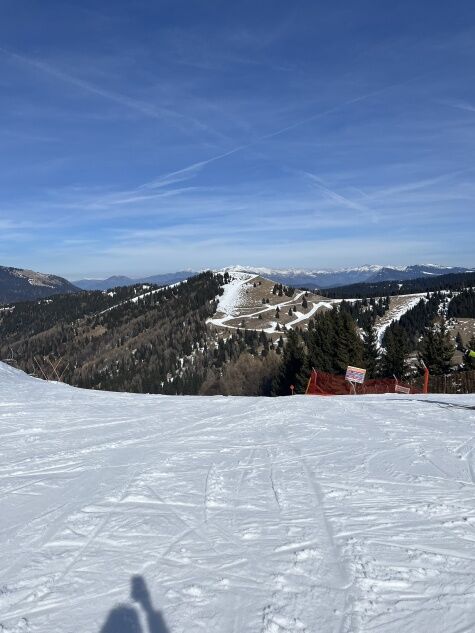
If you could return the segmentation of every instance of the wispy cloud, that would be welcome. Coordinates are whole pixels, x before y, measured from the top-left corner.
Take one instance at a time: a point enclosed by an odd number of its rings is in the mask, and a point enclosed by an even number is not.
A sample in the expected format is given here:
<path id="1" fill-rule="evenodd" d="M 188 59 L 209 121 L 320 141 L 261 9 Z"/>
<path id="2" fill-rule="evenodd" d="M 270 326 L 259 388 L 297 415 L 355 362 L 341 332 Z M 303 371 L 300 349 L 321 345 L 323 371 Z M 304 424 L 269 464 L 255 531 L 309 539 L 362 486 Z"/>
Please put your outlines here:
<path id="1" fill-rule="evenodd" d="M 465 111 L 470 112 L 475 112 L 475 105 L 472 104 L 467 102 L 461 101 L 455 102 L 457 101 L 441 101 L 442 104 L 456 109 Z"/>
<path id="2" fill-rule="evenodd" d="M 145 115 L 161 119 L 165 116 L 176 116 L 176 113 L 155 106 L 103 88 L 65 72 L 48 63 L 8 50 L 2 47 L 0 52 L 17 62 L 21 63 L 70 85 L 74 86 L 85 92 L 102 97 L 123 106 Z"/>
<path id="3" fill-rule="evenodd" d="M 249 142 L 238 145 L 231 149 L 204 160 L 196 162 L 188 166 L 164 176 L 164 178 L 185 173 L 191 173 L 195 174 L 208 165 L 234 155 L 245 150 L 250 149 L 268 140 L 274 139 L 291 131 L 332 115 L 348 107 L 384 94 L 392 90 L 405 86 L 422 78 L 422 76 L 413 76 L 403 81 L 395 83 L 388 84 L 377 89 L 356 96 L 338 103 L 331 107 L 295 121 L 268 133 L 258 136 Z M 159 184 L 161 180 L 160 176 L 155 182 Z M 145 186 L 153 186 L 153 182 Z"/>
<path id="4" fill-rule="evenodd" d="M 23 31 L 23 13 L 12 4 L 12 14 L 5 17 L 5 44 L 0 50 L 2 143 L 7 146 L 0 159 L 0 236 L 3 260 L 62 273 L 75 268 L 89 274 L 109 272 L 157 272 L 164 269 L 226 264 L 231 260 L 272 265 L 346 266 L 379 259 L 412 264 L 419 256 L 434 260 L 445 250 L 447 263 L 468 264 L 473 255 L 471 240 L 475 186 L 470 170 L 475 142 L 475 92 L 467 74 L 475 59 L 470 37 L 460 39 L 452 21 L 440 17 L 441 6 L 431 14 L 431 30 L 422 42 L 413 29 L 426 19 L 426 12 L 415 6 L 405 29 L 401 17 L 391 20 L 395 7 L 374 5 L 369 15 L 349 1 L 337 9 L 309 2 L 298 9 L 281 3 L 270 12 L 257 4 L 251 12 L 230 4 L 225 14 L 191 6 L 183 20 L 172 8 L 147 1 L 131 8 L 117 2 L 110 17 L 99 18 L 66 2 L 53 6 L 30 7 L 36 35 L 30 40 Z M 389 34 L 382 44 L 380 26 Z M 354 30 L 362 35 L 355 43 Z"/>
<path id="5" fill-rule="evenodd" d="M 80 267 L 87 275 L 100 273 L 104 275 L 121 273 L 135 275 L 144 275 L 186 268 L 199 269 L 205 267 L 219 267 L 231 262 L 255 265 L 269 265 L 269 262 L 277 262 L 282 266 L 295 266 L 294 242 L 289 238 L 276 239 L 269 243 L 264 242 L 258 251 L 249 243 L 245 236 L 240 240 L 236 240 L 231 236 L 220 238 L 205 236 L 195 238 L 195 253 L 206 250 L 210 253 L 204 265 L 197 259 L 188 258 L 184 260 L 180 253 L 186 242 L 179 239 L 165 243 L 158 248 L 156 243 L 115 243 L 97 251 L 95 247 L 88 255 L 86 268 Z M 409 239 L 405 236 L 395 237 L 392 241 L 382 241 L 377 238 L 362 238 L 357 242 L 351 237 L 323 240 L 319 243 L 317 259 L 314 240 L 303 238 L 299 240 L 299 265 L 306 267 L 315 267 L 325 261 L 327 267 L 341 267 L 341 253 L 347 253 L 348 261 L 358 261 L 362 251 L 367 254 L 371 253 L 371 261 L 393 262 L 397 264 L 404 264 L 408 261 L 421 263 L 433 254 L 434 244 L 430 238 Z M 71 268 L 70 278 L 78 278 Z M 124 262 L 128 263 L 124 270 Z"/>
<path id="6" fill-rule="evenodd" d="M 179 110 L 166 107 L 153 103 L 149 103 L 97 85 L 74 75 L 44 61 L 0 47 L 0 53 L 14 61 L 29 67 L 55 79 L 72 86 L 86 93 L 100 97 L 144 116 L 160 120 L 170 119 L 179 124 L 182 129 L 186 129 L 185 123 L 191 123 L 196 127 L 203 130 L 210 131 L 210 126 L 199 121 L 194 117 L 182 114 Z"/>
<path id="7" fill-rule="evenodd" d="M 365 213 L 369 211 L 368 207 L 356 201 L 354 201 L 335 191 L 324 185 L 321 178 L 317 177 L 316 175 L 309 172 L 302 172 L 304 176 L 308 178 L 326 197 L 337 204 L 350 209 L 365 212 Z"/>

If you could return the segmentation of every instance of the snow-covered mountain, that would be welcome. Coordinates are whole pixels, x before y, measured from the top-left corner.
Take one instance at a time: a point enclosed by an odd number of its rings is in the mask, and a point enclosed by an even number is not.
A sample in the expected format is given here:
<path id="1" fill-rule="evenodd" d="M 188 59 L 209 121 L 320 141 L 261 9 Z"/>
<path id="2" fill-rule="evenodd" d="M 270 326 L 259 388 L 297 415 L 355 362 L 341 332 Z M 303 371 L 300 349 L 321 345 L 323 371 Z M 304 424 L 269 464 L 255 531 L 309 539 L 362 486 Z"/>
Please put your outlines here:
<path id="1" fill-rule="evenodd" d="M 374 633 L 473 632 L 475 498 L 474 493 L 474 396 L 370 396 L 261 398 L 152 396 L 82 390 L 35 379 L 0 363 L 0 434 L 2 438 L 2 476 L 0 548 L 0 630 L 9 633 L 113 633 L 139 631 L 146 633 L 225 633 L 323 633 L 369 631 Z"/>
<path id="2" fill-rule="evenodd" d="M 472 269 L 461 267 L 452 267 L 427 264 L 429 265 L 414 265 L 402 267 L 383 265 L 367 265 L 359 267 L 336 269 L 308 269 L 290 268 L 286 269 L 237 265 L 225 267 L 221 271 L 255 273 L 279 283 L 296 286 L 306 286 L 316 288 L 328 288 L 364 282 L 393 281 L 413 279 L 430 275 L 437 275 L 466 272 Z M 123 276 L 115 276 L 104 279 L 84 279 L 72 282 L 78 287 L 87 290 L 106 290 L 121 285 L 130 285 L 138 283 L 146 283 L 167 284 L 181 281 L 197 273 L 197 271 L 187 270 L 138 278 L 131 278 Z"/>
<path id="3" fill-rule="evenodd" d="M 383 265 L 367 265 L 359 267 L 336 269 L 278 269 L 237 265 L 226 268 L 229 272 L 236 271 L 254 272 L 276 281 L 287 285 L 315 287 L 322 289 L 364 282 L 372 283 L 379 281 L 396 281 L 420 278 L 429 275 L 438 275 L 467 272 L 471 270 L 463 267 L 452 267 L 428 264 L 429 265 L 412 265 L 403 267 Z"/>
<path id="4" fill-rule="evenodd" d="M 49 274 L 39 273 L 31 270 L 0 266 L 0 303 L 9 303 L 43 298 L 55 294 L 77 292 L 79 289 L 67 280 L 61 277 Z"/>

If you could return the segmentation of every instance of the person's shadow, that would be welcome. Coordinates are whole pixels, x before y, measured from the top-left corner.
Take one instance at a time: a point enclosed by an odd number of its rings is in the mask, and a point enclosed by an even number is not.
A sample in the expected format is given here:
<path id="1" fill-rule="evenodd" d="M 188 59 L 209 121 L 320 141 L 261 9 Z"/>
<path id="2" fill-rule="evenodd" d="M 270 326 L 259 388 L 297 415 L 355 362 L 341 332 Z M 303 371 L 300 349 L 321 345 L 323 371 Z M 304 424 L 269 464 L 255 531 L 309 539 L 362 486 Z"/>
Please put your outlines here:
<path id="1" fill-rule="evenodd" d="M 114 608 L 109 614 L 105 623 L 99 633 L 169 633 L 163 617 L 160 612 L 153 609 L 149 593 L 145 581 L 142 576 L 133 576 L 131 580 L 131 598 L 140 605 L 147 619 L 148 631 L 143 632 L 137 610 L 135 607 L 120 605 Z"/>

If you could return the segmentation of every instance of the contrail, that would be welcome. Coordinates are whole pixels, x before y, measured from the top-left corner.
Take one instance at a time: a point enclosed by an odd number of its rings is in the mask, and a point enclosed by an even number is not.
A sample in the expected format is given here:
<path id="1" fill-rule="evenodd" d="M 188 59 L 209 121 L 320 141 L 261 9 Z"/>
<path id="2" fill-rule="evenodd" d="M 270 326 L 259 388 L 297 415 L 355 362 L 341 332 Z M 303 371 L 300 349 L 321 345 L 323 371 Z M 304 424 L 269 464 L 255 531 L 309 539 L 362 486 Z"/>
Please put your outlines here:
<path id="1" fill-rule="evenodd" d="M 123 94 L 108 90 L 65 72 L 45 62 L 0 47 L 0 52 L 13 59 L 38 70 L 65 83 L 67 83 L 80 89 L 85 92 L 96 95 L 152 118 L 161 119 L 167 117 L 182 121 L 187 121 L 193 123 L 196 127 L 210 131 L 208 127 L 193 117 L 190 117 L 179 112 L 168 108 L 160 107 L 135 99 Z"/>
<path id="2" fill-rule="evenodd" d="M 161 118 L 165 115 L 173 114 L 175 117 L 177 113 L 164 109 L 158 109 L 148 104 L 133 99 L 125 95 L 104 89 L 88 82 L 66 73 L 49 64 L 8 50 L 4 48 L 0 47 L 0 52 L 15 60 L 19 61 L 45 73 L 88 92 L 105 98 L 127 107 L 135 110 L 152 117 Z"/>
<path id="3" fill-rule="evenodd" d="M 319 189 L 329 198 L 334 201 L 343 205 L 351 209 L 360 211 L 364 212 L 368 212 L 369 210 L 368 206 L 363 205 L 356 201 L 354 201 L 328 187 L 316 176 L 310 172 L 304 171 L 303 174 L 309 178 L 314 184 Z"/>
<path id="4" fill-rule="evenodd" d="M 155 180 L 140 186 L 139 189 L 146 188 L 152 188 L 162 186 L 163 181 L 178 176 L 186 176 L 187 173 L 190 173 L 190 177 L 193 172 L 198 171 L 203 167 L 207 165 L 239 152 L 256 144 L 259 141 L 256 141 L 238 146 L 226 152 L 217 155 L 208 159 L 194 163 L 186 167 L 163 175 L 159 177 Z"/>
<path id="5" fill-rule="evenodd" d="M 247 143 L 241 144 L 225 152 L 216 155 L 208 159 L 196 162 L 183 168 L 163 175 L 153 181 L 140 186 L 139 188 L 151 188 L 162 186 L 162 181 L 171 177 L 180 176 L 185 176 L 199 170 L 208 165 L 255 146 L 262 142 L 278 136 L 316 120 L 326 117 L 353 104 L 366 100 L 421 78 L 420 75 L 407 80 L 392 84 L 362 95 L 350 99 L 325 110 L 314 114 L 266 134 L 262 135 Z M 108 90 L 102 88 L 64 72 L 51 65 L 1 47 L 0 52 L 11 58 L 33 67 L 62 81 L 70 84 L 92 94 L 97 95 L 151 117 L 161 119 L 166 116 L 181 119 L 190 118 L 167 108 L 158 108 L 154 106 L 131 98 L 125 95 Z M 204 127 L 201 123 L 191 119 L 201 127 Z"/>
<path id="6" fill-rule="evenodd" d="M 247 143 L 239 145 L 232 149 L 207 159 L 192 164 L 179 170 L 167 173 L 155 180 L 142 186 L 146 188 L 159 186 L 162 181 L 167 178 L 192 172 L 199 171 L 202 167 L 230 156 L 249 148 L 253 147 L 264 141 L 281 135 L 289 131 L 339 111 L 350 105 L 366 100 L 384 93 L 398 87 L 405 85 L 431 73 L 426 73 L 407 80 L 385 86 L 368 93 L 352 98 L 323 111 L 317 113 L 269 133 L 262 135 Z"/>

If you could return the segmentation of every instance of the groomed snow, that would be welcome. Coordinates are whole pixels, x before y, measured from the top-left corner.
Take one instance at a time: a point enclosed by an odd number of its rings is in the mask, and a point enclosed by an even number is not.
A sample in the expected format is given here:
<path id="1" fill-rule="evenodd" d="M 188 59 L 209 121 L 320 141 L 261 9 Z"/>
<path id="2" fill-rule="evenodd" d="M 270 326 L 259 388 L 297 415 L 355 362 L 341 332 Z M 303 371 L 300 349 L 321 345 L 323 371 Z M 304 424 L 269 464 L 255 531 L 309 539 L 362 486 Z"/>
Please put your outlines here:
<path id="1" fill-rule="evenodd" d="M 279 399 L 146 396 L 85 391 L 34 379 L 0 364 L 1 493 L 0 498 L 0 630 L 4 633 L 164 633 L 197 633 L 468 633 L 475 630 L 475 396 L 380 396 L 323 398 L 299 396 Z M 130 598 L 130 580 L 136 575 L 134 595 L 141 594 L 141 606 Z M 151 596 L 148 604 L 143 581 Z"/>

